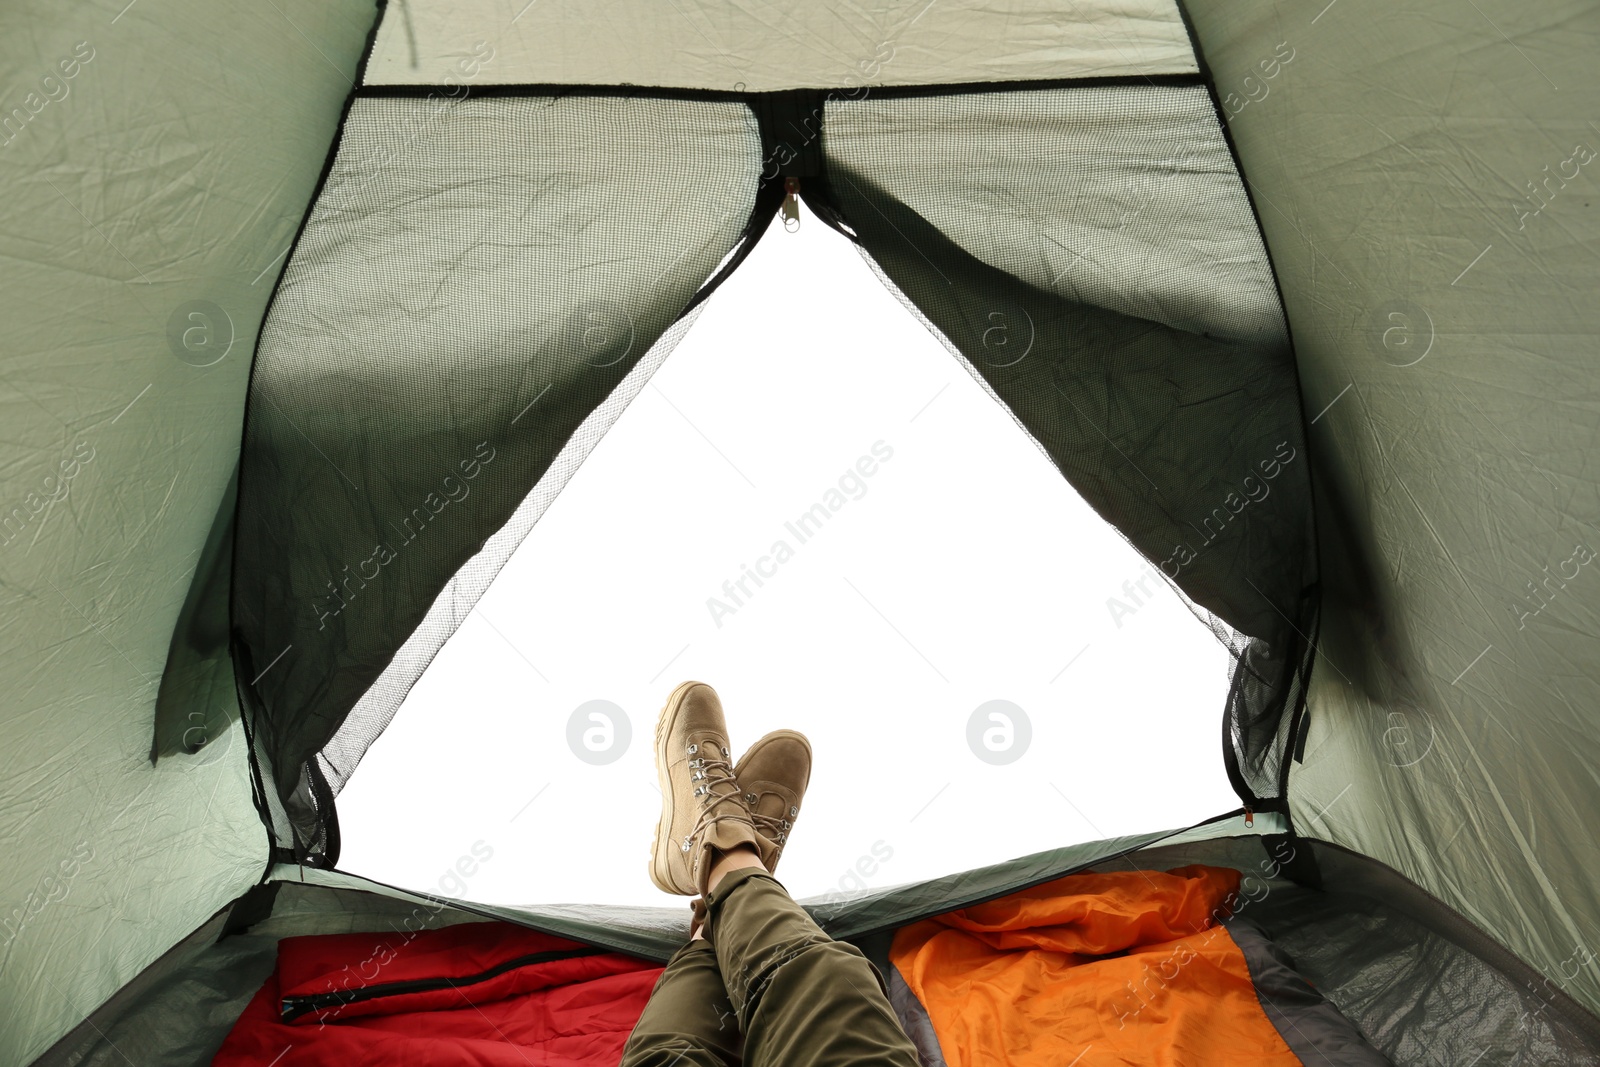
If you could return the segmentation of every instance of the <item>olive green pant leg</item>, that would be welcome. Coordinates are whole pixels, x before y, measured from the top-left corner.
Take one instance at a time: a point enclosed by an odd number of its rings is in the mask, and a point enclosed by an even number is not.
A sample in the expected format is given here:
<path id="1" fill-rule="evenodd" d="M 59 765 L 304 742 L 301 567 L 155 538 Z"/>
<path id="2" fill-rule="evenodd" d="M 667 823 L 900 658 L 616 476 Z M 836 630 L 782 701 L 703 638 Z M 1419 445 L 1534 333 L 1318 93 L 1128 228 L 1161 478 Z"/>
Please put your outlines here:
<path id="1" fill-rule="evenodd" d="M 742 1039 L 736 1016 L 723 986 L 715 952 L 706 940 L 694 940 L 680 948 L 668 962 L 624 1048 L 620 1067 L 734 1067 L 740 1063 Z"/>
<path id="2" fill-rule="evenodd" d="M 917 1052 L 894 1015 L 878 969 L 852 944 L 831 940 L 771 875 L 757 867 L 729 873 L 709 896 L 706 935 L 715 948 L 719 972 L 744 1034 L 744 1061 L 752 1067 L 919 1067 Z"/>

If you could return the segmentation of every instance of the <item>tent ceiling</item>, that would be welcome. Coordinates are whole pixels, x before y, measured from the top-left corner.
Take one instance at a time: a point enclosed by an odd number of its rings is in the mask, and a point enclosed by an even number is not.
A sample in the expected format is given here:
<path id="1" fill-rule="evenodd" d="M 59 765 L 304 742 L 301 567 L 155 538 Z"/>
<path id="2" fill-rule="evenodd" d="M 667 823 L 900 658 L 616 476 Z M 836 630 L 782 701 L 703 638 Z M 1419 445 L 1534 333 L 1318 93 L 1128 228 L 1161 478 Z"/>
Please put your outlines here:
<path id="1" fill-rule="evenodd" d="M 1068 18 L 1055 0 L 1008 4 L 1003 15 L 984 5 L 907 0 L 897 3 L 782 3 L 769 0 L 743 4 L 603 0 L 585 5 L 517 0 L 426 1 L 389 4 L 366 73 L 366 84 L 517 84 L 632 85 L 755 92 L 799 88 L 834 88 L 1189 73 L 1197 69 L 1178 9 L 1172 0 L 1099 0 L 1073 5 Z"/>

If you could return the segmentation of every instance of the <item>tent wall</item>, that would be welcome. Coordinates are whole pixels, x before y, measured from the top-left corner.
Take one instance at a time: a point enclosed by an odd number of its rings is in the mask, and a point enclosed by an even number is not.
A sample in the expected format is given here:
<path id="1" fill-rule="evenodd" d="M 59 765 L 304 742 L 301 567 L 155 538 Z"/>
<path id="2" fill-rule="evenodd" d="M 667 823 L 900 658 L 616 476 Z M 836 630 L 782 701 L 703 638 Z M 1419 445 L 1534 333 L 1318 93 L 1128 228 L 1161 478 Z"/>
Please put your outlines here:
<path id="1" fill-rule="evenodd" d="M 1314 673 L 1306 763 L 1290 778 L 1293 816 L 1301 830 L 1382 860 L 1437 895 L 1537 967 L 1551 984 L 1592 1008 L 1600 1007 L 1600 848 L 1594 833 L 1600 767 L 1600 599 L 1596 412 L 1600 274 L 1600 82 L 1600 10 L 1587 3 L 1430 2 L 1380 12 L 1350 3 L 1299 5 L 1193 0 L 1188 5 L 1254 193 L 1280 276 L 1311 416 L 1327 594 L 1321 659 Z M 1285 44 L 1294 58 L 1268 64 Z"/>
<path id="2" fill-rule="evenodd" d="M 0 1063 L 26 1063 L 262 873 L 267 857 L 264 831 L 255 811 L 234 707 L 194 706 L 207 743 L 193 754 L 150 761 L 153 707 L 175 623 L 238 456 L 246 376 L 261 311 L 321 166 L 374 11 L 370 2 L 219 5 L 191 0 L 63 5 L 39 1 L 9 5 L 0 50 L 0 183 L 7 191 L 0 245 L 7 269 L 0 300 L 7 350 L 0 386 L 0 635 L 0 732 Z"/>

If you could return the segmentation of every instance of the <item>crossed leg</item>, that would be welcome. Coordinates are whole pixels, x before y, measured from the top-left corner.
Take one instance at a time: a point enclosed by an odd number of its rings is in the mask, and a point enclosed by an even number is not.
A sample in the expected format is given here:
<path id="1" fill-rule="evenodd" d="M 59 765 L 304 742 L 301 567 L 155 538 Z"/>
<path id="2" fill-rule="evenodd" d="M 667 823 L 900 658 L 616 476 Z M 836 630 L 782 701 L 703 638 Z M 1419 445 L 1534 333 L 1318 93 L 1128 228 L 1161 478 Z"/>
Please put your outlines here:
<path id="1" fill-rule="evenodd" d="M 918 1055 L 893 1013 L 878 971 L 855 946 L 829 938 L 762 865 L 752 850 L 737 849 L 720 858 L 713 871 L 707 892 L 705 937 L 694 939 L 676 953 L 661 977 L 625 1049 L 622 1067 L 722 1067 L 742 1063 L 757 1067 L 918 1067 Z"/>

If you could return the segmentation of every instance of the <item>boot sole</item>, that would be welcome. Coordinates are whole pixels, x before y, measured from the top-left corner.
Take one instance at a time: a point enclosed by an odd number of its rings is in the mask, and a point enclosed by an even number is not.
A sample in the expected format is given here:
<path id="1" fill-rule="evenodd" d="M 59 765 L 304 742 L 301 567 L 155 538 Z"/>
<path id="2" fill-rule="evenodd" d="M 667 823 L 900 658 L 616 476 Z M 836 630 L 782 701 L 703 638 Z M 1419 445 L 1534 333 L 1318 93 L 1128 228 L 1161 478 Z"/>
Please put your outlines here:
<path id="1" fill-rule="evenodd" d="M 662 797 L 662 813 L 654 835 L 649 871 L 652 882 L 662 891 L 676 895 L 697 895 L 696 889 L 685 890 L 674 881 L 662 844 L 669 834 L 675 815 L 675 794 L 668 776 L 669 757 L 665 750 L 666 741 L 672 732 L 670 728 L 688 690 L 704 683 L 697 681 L 689 681 L 681 684 L 672 691 L 658 716 L 654 738 L 654 743 L 659 786 Z M 675 847 L 675 843 L 668 841 L 668 847 Z"/>

